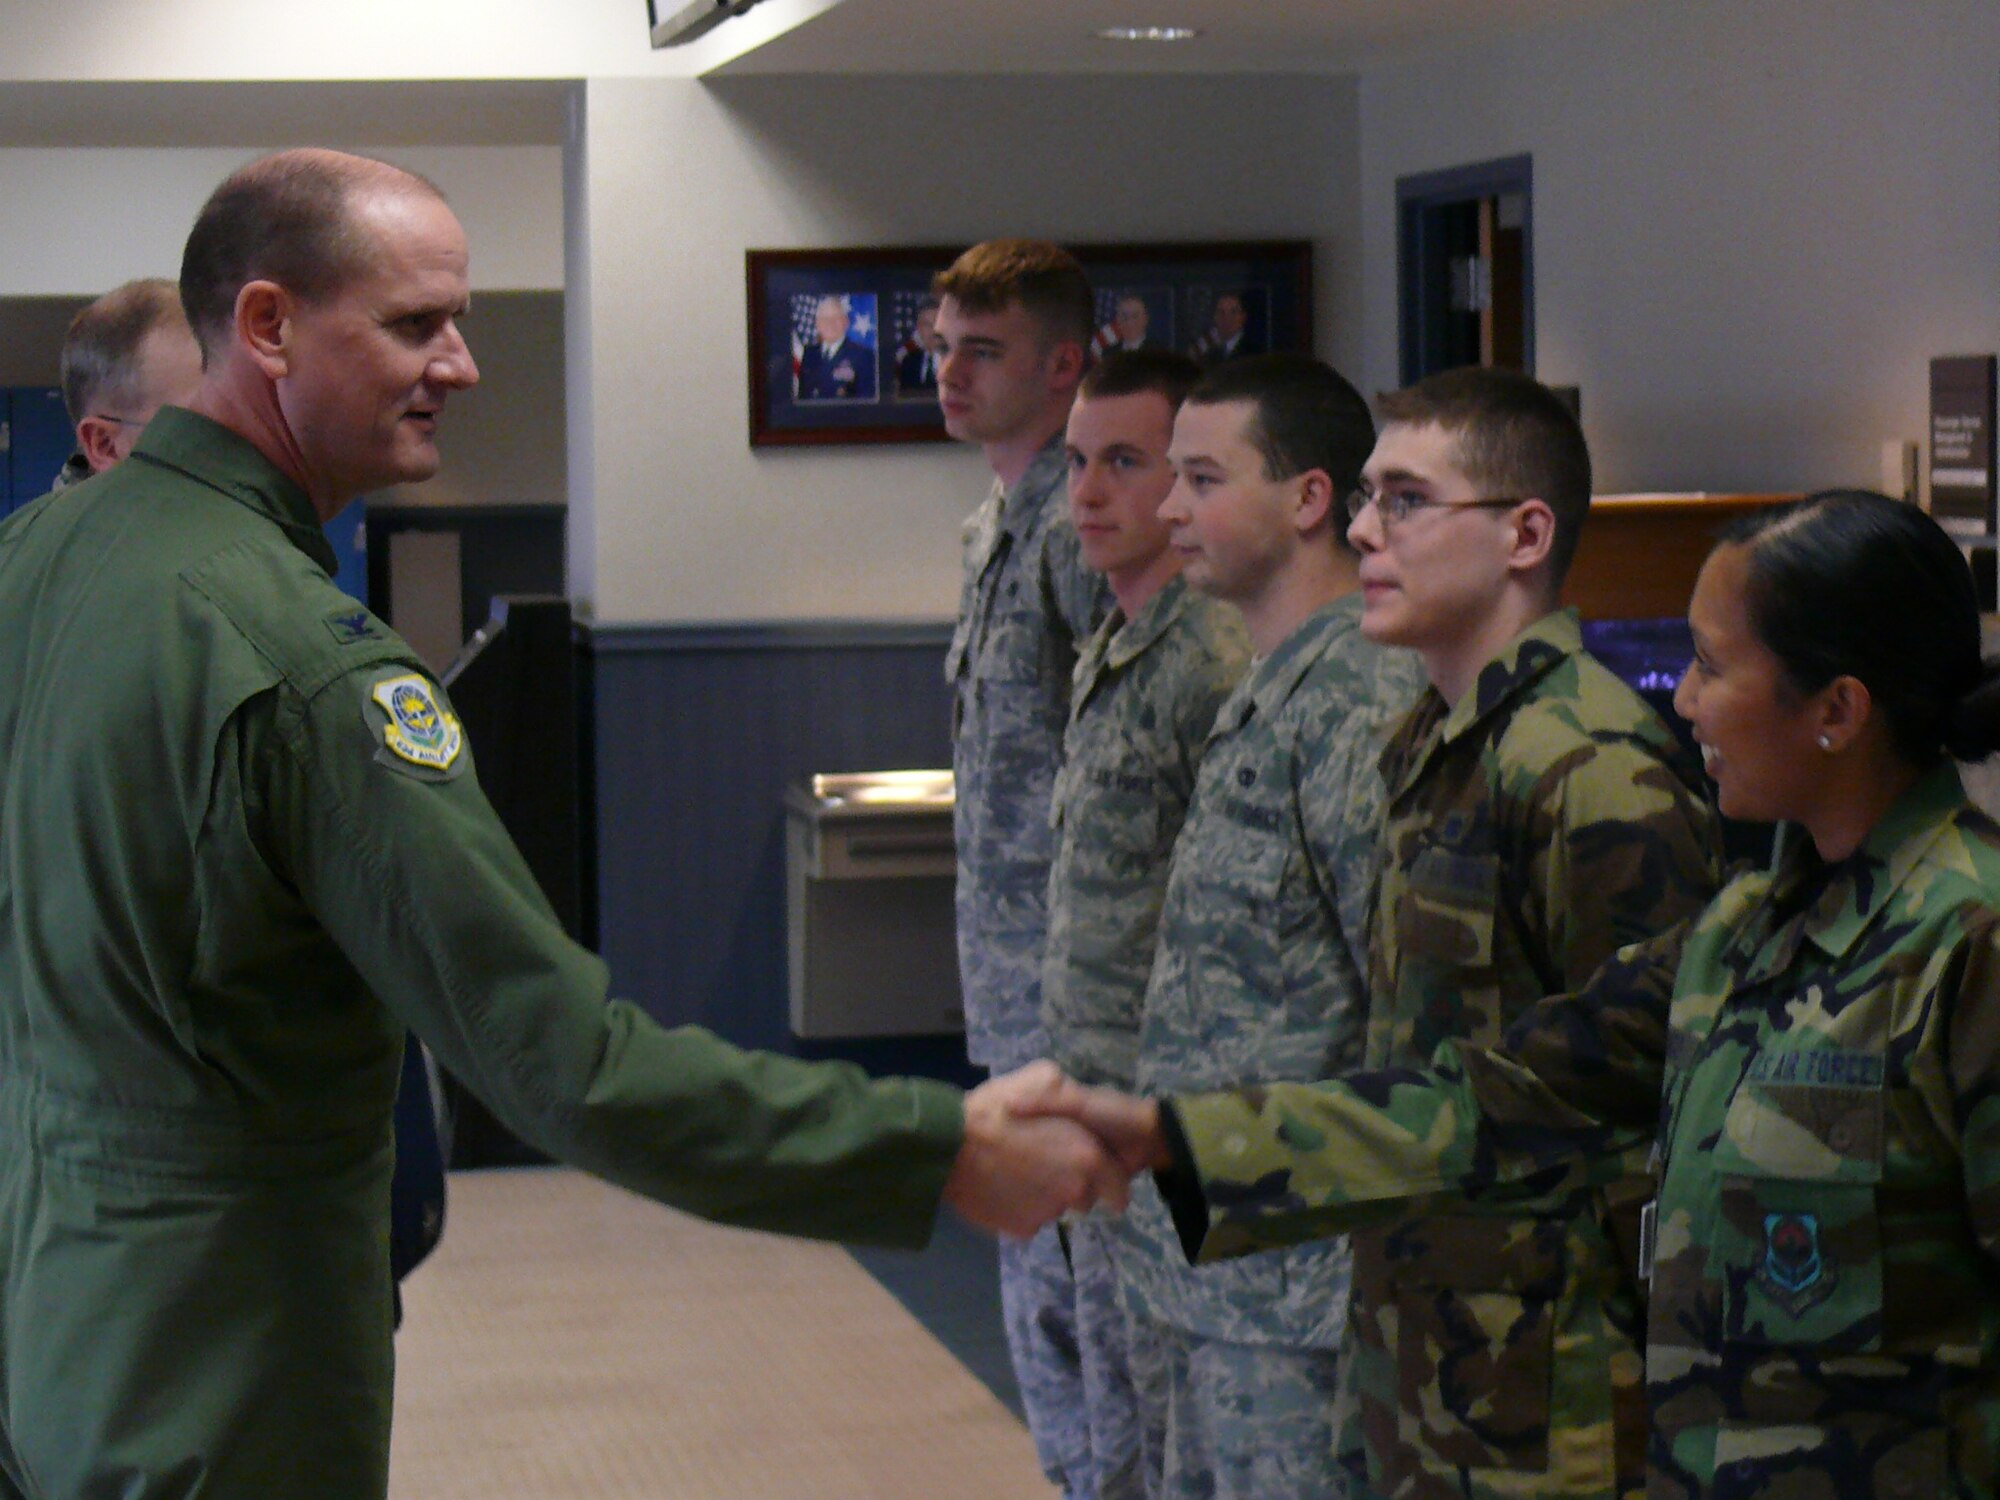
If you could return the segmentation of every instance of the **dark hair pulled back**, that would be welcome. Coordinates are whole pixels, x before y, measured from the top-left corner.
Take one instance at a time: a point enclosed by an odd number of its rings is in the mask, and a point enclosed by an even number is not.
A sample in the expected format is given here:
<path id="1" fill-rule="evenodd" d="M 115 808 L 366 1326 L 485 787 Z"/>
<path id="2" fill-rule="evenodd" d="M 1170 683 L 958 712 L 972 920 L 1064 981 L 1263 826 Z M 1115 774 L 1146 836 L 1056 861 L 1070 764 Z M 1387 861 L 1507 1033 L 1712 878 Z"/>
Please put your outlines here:
<path id="1" fill-rule="evenodd" d="M 2000 660 L 1983 660 L 1976 593 L 1969 568 L 1958 547 L 1934 520 L 1916 507 L 1861 490 L 1830 490 L 1746 516 L 1723 531 L 1720 541 L 1748 548 L 1748 615 L 1759 639 L 1779 660 L 1793 689 L 1809 695 L 1843 674 L 1861 680 L 1885 717 L 1899 753 L 1918 767 L 1934 763 L 1943 753 L 1962 760 L 1982 759 L 2000 748 Z"/>

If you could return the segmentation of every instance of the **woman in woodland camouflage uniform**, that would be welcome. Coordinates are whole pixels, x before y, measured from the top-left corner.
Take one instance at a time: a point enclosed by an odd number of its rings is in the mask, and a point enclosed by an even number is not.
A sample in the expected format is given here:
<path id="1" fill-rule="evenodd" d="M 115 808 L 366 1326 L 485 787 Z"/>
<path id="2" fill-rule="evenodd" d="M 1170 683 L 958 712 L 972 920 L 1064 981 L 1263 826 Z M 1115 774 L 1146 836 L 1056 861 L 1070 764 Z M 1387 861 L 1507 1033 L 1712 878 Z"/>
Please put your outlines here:
<path id="1" fill-rule="evenodd" d="M 1425 1072 L 1390 1071 L 1144 1104 L 1074 1089 L 1049 1103 L 1121 1138 L 1128 1159 L 1161 1168 L 1190 1256 L 1207 1260 L 1389 1220 L 1469 1194 L 1505 1193 L 1559 1160 L 1607 1153 L 1654 1133 L 1659 1196 L 1648 1218 L 1650 1489 L 1654 1496 L 1992 1496 L 2000 1486 L 2000 826 L 1968 803 L 1953 763 L 2000 749 L 2000 676 L 1981 657 L 1974 586 L 1955 544 L 1917 509 L 1861 492 L 1830 492 L 1755 516 L 1730 531 L 1703 567 L 1690 612 L 1697 650 L 1678 691 L 1727 815 L 1783 824 L 1772 868 L 1736 878 L 1691 925 L 1620 953 L 1580 992 L 1547 1000 L 1489 1048 L 1447 1042 Z"/>

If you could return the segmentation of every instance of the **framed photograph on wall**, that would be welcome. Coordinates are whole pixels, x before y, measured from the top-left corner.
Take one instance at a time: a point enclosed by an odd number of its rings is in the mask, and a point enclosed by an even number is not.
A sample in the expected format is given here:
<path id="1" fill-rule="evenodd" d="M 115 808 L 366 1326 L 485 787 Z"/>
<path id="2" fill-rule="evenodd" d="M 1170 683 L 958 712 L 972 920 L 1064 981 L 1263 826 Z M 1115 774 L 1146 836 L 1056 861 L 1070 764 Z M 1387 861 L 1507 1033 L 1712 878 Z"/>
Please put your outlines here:
<path id="1" fill-rule="evenodd" d="M 964 247 L 895 247 L 870 249 L 752 250 L 746 253 L 751 446 L 935 442 L 948 440 L 937 404 L 936 361 L 931 349 L 931 281 Z M 1094 300 L 1093 359 L 1123 348 L 1165 347 L 1183 350 L 1206 365 L 1267 350 L 1312 352 L 1311 250 L 1306 241 L 1071 246 L 1093 281 Z"/>

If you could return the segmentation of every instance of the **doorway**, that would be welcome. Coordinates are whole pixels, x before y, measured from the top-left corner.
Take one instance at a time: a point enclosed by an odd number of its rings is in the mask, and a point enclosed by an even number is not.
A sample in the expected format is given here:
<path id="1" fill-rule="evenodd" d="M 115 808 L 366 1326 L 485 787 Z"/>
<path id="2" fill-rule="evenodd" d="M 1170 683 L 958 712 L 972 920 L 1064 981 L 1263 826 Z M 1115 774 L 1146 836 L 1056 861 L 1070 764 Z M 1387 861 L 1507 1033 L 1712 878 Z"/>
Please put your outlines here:
<path id="1" fill-rule="evenodd" d="M 1439 371 L 1467 365 L 1482 365 L 1533 374 L 1534 342 L 1531 214 L 1532 198 L 1531 157 L 1523 155 L 1397 179 L 1398 261 L 1401 383 L 1407 385 Z"/>

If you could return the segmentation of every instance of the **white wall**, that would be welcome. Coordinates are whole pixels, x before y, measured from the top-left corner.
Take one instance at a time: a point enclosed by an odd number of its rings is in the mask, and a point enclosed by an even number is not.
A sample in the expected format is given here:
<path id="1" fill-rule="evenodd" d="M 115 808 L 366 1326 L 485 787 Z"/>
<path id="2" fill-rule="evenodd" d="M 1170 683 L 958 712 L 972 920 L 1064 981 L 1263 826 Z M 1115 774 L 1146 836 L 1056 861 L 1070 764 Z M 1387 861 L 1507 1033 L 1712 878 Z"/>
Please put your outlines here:
<path id="1" fill-rule="evenodd" d="M 989 482 L 976 451 L 946 447 L 749 450 L 744 253 L 747 248 L 968 242 L 1002 233 L 1090 239 L 1313 237 L 1316 241 L 1320 348 L 1341 364 L 1359 351 L 1355 88 L 1343 79 L 959 78 L 880 79 L 591 80 L 574 172 L 570 285 L 572 586 L 606 621 L 948 617 L 956 601 L 959 524 Z"/>
<path id="2" fill-rule="evenodd" d="M 1537 374 L 1578 386 L 1603 489 L 1781 489 L 1879 481 L 1881 442 L 1926 436 L 1930 356 L 2000 349 L 2000 4 L 1987 0 L 1673 0 L 1493 42 L 1475 51 L 1367 74 L 1359 88 L 1366 232 L 1364 377 L 1375 386 L 1397 378 L 1394 196 L 1397 177 L 1526 151 L 1533 154 Z"/>
<path id="3" fill-rule="evenodd" d="M 177 274 L 186 235 L 202 202 L 227 173 L 267 148 L 249 144 L 239 148 L 0 148 L 0 296 L 92 296 L 133 277 Z M 472 275 L 475 289 L 558 290 L 563 286 L 562 151 L 552 146 L 424 146 L 373 151 L 439 182 L 465 225 L 473 246 Z"/>

